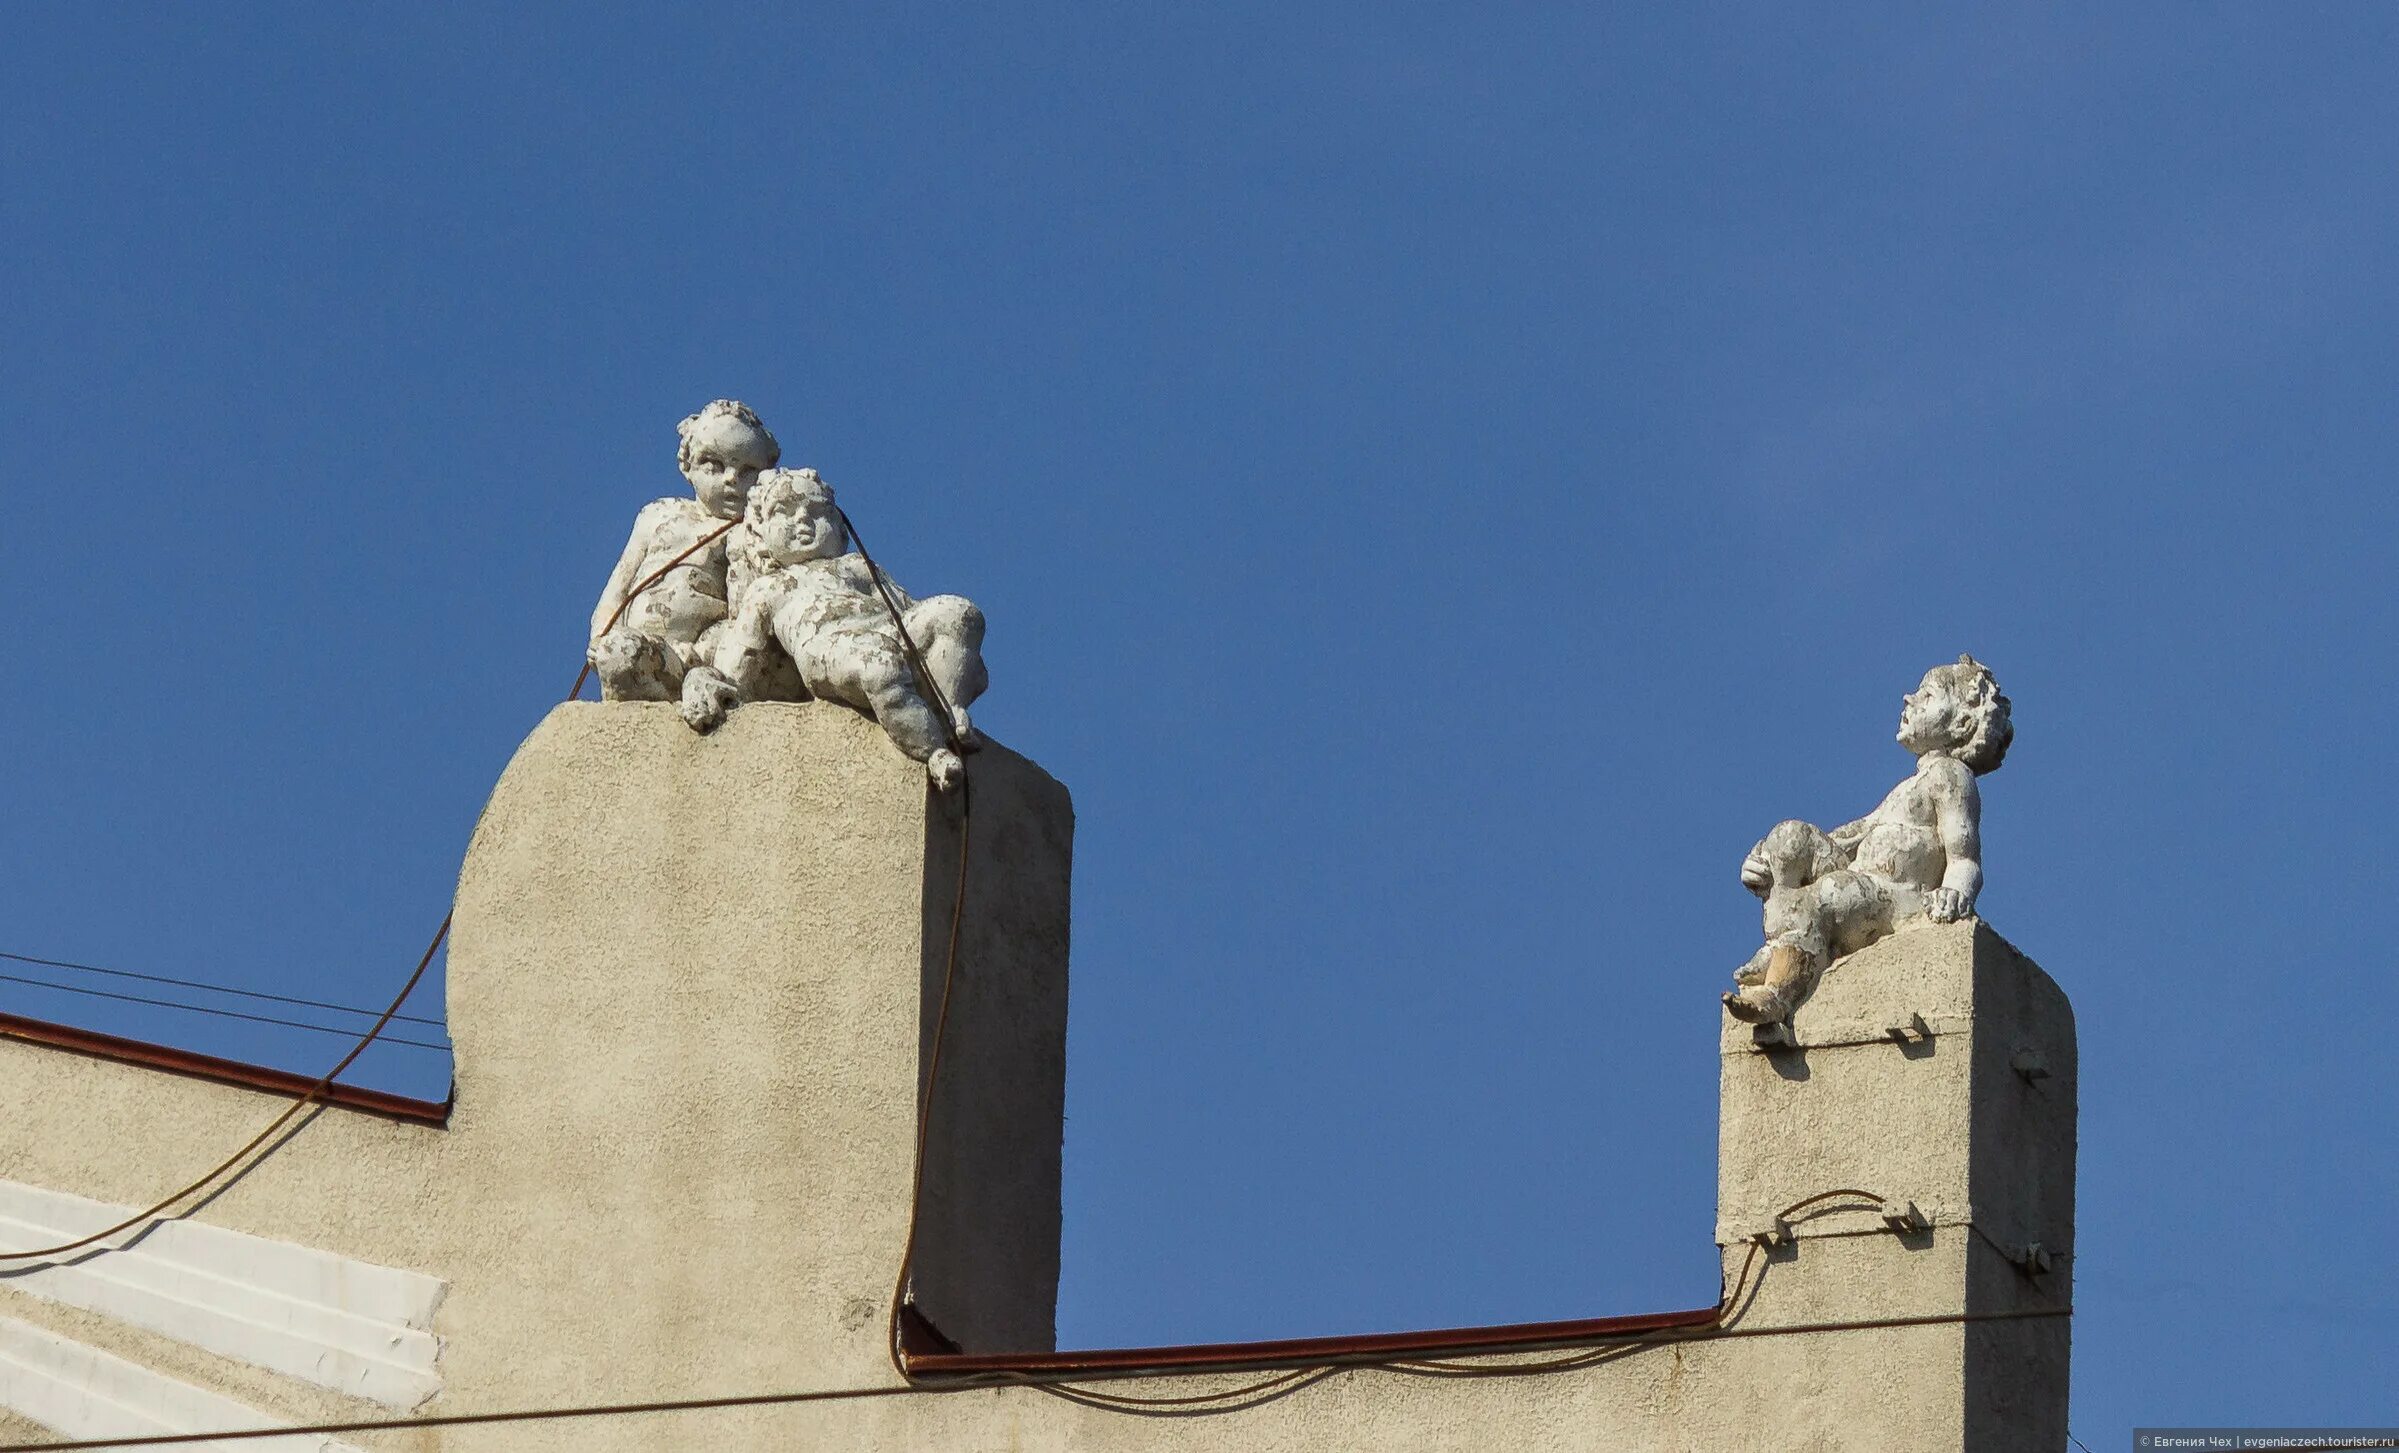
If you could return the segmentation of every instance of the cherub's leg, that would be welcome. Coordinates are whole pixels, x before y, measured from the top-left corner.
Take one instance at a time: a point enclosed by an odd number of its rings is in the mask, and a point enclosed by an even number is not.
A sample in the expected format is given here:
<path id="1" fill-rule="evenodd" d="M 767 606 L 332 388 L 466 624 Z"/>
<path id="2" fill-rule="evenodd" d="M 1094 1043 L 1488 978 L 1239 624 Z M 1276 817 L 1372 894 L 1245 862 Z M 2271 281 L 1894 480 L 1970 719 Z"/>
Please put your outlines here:
<path id="1" fill-rule="evenodd" d="M 604 701 L 675 701 L 680 695 L 683 673 L 681 660 L 664 641 L 631 630 L 619 629 L 608 633 L 592 646 L 591 656 Z"/>
<path id="2" fill-rule="evenodd" d="M 923 655 L 928 673 L 951 707 L 959 743 L 969 748 L 980 743 L 965 709 L 988 688 L 988 672 L 980 651 L 986 627 L 981 610 L 965 597 L 941 594 L 916 601 L 904 614 L 909 633 Z"/>
<path id="3" fill-rule="evenodd" d="M 1800 888 L 1848 865 L 1846 856 L 1821 829 L 1804 821 L 1789 819 L 1776 825 L 1752 852 L 1768 863 L 1774 889 Z"/>
<path id="4" fill-rule="evenodd" d="M 1733 977 L 1737 986 L 1750 986 L 1764 983 L 1772 953 L 1772 946 L 1766 946 L 1761 948 L 1743 966 L 1735 971 Z"/>
<path id="5" fill-rule="evenodd" d="M 1818 922 L 1831 960 L 1837 960 L 1889 935 L 1895 924 L 1895 903 L 1885 882 L 1859 871 L 1845 869 L 1825 876 L 1815 886 Z"/>
<path id="6" fill-rule="evenodd" d="M 1767 898 L 1764 920 L 1766 943 L 1735 975 L 1738 991 L 1724 996 L 1726 1006 L 1736 1019 L 1770 1024 L 1787 1018 L 1809 994 L 1831 956 L 1823 923 L 1823 904 L 1816 888 L 1776 888 Z"/>
<path id="7" fill-rule="evenodd" d="M 1822 974 L 1836 959 L 1889 935 L 1893 920 L 1892 899 L 1876 878 L 1846 868 L 1827 873 L 1802 889 L 1778 889 L 1769 896 L 1765 912 L 1766 946 L 1734 976 L 1740 991 L 1725 996 L 1726 1007 L 1737 1019 L 1769 1023 L 1785 1019 L 1811 994 Z"/>
<path id="8" fill-rule="evenodd" d="M 893 742 L 910 757 L 925 763 L 929 776 L 943 791 L 955 787 L 963 775 L 963 764 L 950 746 L 938 712 L 923 698 L 913 669 L 901 650 L 878 644 L 858 649 L 849 665 L 856 684 L 876 718 Z"/>
<path id="9" fill-rule="evenodd" d="M 1821 945 L 1796 937 L 1770 941 L 1735 978 L 1743 986 L 1722 998 L 1732 1017 L 1746 1022 L 1771 1023 L 1786 1020 L 1812 992 L 1826 964 Z"/>

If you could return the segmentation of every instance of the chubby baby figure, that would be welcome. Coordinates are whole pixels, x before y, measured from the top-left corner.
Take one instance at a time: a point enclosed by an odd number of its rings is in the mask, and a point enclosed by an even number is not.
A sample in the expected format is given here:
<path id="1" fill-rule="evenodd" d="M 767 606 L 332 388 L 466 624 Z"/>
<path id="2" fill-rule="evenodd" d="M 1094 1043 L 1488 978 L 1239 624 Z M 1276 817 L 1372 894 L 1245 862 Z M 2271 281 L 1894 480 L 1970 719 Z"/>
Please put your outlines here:
<path id="1" fill-rule="evenodd" d="M 1896 739 L 1918 757 L 1918 768 L 1865 817 L 1827 832 L 1795 819 L 1778 824 L 1743 860 L 1742 882 L 1765 899 L 1766 944 L 1735 975 L 1738 990 L 1723 997 L 1729 1013 L 1742 1020 L 1769 1024 L 1789 1018 L 1832 961 L 1887 936 L 1898 923 L 1916 916 L 1947 923 L 1972 914 L 1981 883 L 1978 776 L 1997 770 L 2013 737 L 2008 702 L 1988 669 L 1967 655 L 1955 664 L 1933 668 L 1905 701 Z"/>
<path id="2" fill-rule="evenodd" d="M 727 533 L 742 517 L 748 493 L 762 471 L 778 462 L 779 446 L 752 410 L 736 400 L 716 400 L 679 423 L 678 463 L 694 498 L 663 498 L 645 506 L 593 612 L 587 658 L 598 676 L 604 701 L 680 701 L 685 718 L 696 726 L 713 725 L 732 701 L 733 687 L 707 664 L 709 640 L 729 613 Z"/>
<path id="3" fill-rule="evenodd" d="M 944 595 L 913 600 L 885 575 L 881 578 L 921 656 L 932 687 L 951 709 L 947 724 L 918 675 L 873 570 L 851 546 L 831 490 L 813 470 L 772 469 L 759 476 L 731 550 L 732 614 L 713 640 L 712 665 L 747 701 L 806 694 L 867 710 L 905 754 L 923 763 L 936 786 L 949 791 L 964 775 L 958 751 L 978 744 L 966 708 L 989 684 L 980 649 L 986 625 L 978 608 L 962 597 Z"/>

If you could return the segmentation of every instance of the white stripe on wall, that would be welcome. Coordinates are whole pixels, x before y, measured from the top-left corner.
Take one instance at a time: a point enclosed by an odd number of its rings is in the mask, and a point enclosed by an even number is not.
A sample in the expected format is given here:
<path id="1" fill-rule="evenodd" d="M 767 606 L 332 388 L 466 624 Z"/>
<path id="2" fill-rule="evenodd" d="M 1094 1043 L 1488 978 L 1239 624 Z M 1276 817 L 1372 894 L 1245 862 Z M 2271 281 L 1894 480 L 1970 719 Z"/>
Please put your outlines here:
<path id="1" fill-rule="evenodd" d="M 231 1431 L 287 1425 L 254 1409 L 17 1320 L 0 1317 L 0 1406 L 71 1440 Z M 198 1442 L 188 1447 L 234 1453 L 360 1453 L 355 1447 L 321 1436 L 294 1435 L 232 1442 Z"/>
<path id="2" fill-rule="evenodd" d="M 439 1390 L 438 1341 L 430 1327 L 445 1286 L 439 1279 L 187 1220 L 162 1223 L 131 1245 L 0 1273 L 0 1286 L 107 1315 L 203 1349 L 400 1410 L 413 1409 Z M 66 1241 L 122 1220 L 134 1210 L 39 1187 L 0 1180 L 0 1246 Z"/>

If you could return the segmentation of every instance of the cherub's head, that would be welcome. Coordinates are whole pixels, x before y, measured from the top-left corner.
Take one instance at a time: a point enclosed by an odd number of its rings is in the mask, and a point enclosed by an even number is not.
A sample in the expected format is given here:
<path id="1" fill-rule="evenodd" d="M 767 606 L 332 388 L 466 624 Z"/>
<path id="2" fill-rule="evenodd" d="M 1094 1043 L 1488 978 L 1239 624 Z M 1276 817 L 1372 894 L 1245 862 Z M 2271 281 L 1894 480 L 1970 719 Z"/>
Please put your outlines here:
<path id="1" fill-rule="evenodd" d="M 760 472 L 779 462 L 779 445 L 747 404 L 720 398 L 679 422 L 678 465 L 702 506 L 719 519 L 741 518 L 745 501 Z"/>
<path id="2" fill-rule="evenodd" d="M 749 496 L 737 548 L 751 568 L 762 571 L 785 565 L 846 554 L 849 544 L 830 487 L 811 469 L 794 470 L 772 469 L 762 474 Z"/>
<path id="3" fill-rule="evenodd" d="M 1937 667 L 1926 673 L 1918 689 L 1904 699 L 1898 742 L 1916 755 L 1938 754 L 1953 757 L 1980 776 L 1998 769 L 2012 740 L 2011 706 L 1988 669 L 1969 655 L 1962 655 L 1956 664 Z"/>

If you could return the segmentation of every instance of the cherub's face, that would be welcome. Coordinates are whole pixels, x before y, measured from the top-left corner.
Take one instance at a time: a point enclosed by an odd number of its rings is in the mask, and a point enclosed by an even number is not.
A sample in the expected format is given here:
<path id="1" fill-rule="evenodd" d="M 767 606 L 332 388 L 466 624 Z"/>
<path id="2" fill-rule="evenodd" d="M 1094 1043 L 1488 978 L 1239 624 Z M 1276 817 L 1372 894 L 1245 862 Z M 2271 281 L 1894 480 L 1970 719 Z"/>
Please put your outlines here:
<path id="1" fill-rule="evenodd" d="M 1937 668 L 1925 676 L 1916 691 L 1905 697 L 1897 737 L 1900 744 L 1916 755 L 1949 749 L 1962 745 L 1967 734 L 1961 706 L 1941 670 Z"/>
<path id="2" fill-rule="evenodd" d="M 750 490 L 756 483 L 759 473 L 772 462 L 765 457 L 764 440 L 736 418 L 723 417 L 706 419 L 690 436 L 683 451 L 682 471 L 700 503 L 713 516 L 723 519 L 740 518 Z"/>
<path id="3" fill-rule="evenodd" d="M 763 512 L 758 524 L 760 545 L 767 557 L 779 565 L 830 557 L 839 552 L 843 537 L 830 501 L 797 490 L 776 495 Z"/>

